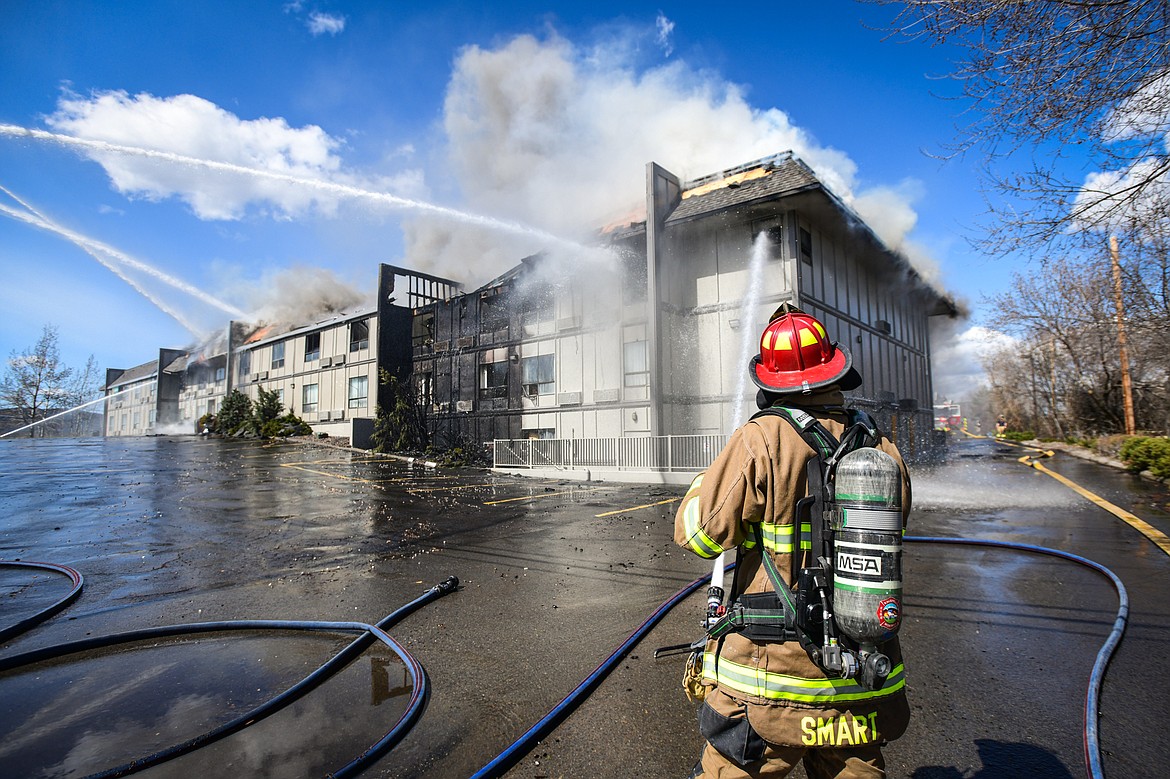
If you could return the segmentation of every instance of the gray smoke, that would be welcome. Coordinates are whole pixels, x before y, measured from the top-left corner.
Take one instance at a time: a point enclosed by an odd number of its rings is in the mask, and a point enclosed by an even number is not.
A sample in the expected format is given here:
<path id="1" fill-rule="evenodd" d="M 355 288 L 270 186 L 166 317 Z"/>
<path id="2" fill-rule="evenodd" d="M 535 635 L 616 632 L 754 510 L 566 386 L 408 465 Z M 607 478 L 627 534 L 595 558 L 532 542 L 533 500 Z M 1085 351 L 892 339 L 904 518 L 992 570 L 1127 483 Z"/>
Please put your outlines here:
<path id="1" fill-rule="evenodd" d="M 523 34 L 493 49 L 469 46 L 457 57 L 445 100 L 444 121 L 450 177 L 469 209 L 523 223 L 579 241 L 601 227 L 633 213 L 644 219 L 645 163 L 655 161 L 685 180 L 789 150 L 810 165 L 829 188 L 851 205 L 854 199 L 856 165 L 845 153 L 823 146 L 778 108 L 760 109 L 749 104 L 738 86 L 677 61 L 639 69 L 627 37 L 586 50 L 554 34 L 545 41 Z M 407 265 L 474 283 L 490 279 L 541 247 L 539 242 L 481 232 L 433 219 L 415 219 L 405 231 Z M 898 246 L 915 220 L 904 188 L 883 191 L 881 200 L 905 205 L 897 220 L 883 218 L 883 239 Z M 648 27 L 644 35 L 652 42 L 657 31 Z"/>

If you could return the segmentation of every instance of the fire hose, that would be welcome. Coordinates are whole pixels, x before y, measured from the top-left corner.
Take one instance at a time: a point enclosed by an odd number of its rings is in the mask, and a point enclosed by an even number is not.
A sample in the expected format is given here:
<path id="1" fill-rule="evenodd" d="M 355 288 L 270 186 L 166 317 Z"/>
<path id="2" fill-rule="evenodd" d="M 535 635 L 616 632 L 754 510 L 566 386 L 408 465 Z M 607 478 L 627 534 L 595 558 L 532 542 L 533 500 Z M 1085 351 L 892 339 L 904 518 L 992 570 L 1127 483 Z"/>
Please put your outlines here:
<path id="1" fill-rule="evenodd" d="M 237 620 L 165 626 L 136 630 L 64 643 L 0 659 L 0 672 L 74 653 L 136 641 L 197 633 L 243 630 L 295 630 L 315 632 L 358 632 L 360 636 L 302 680 L 275 697 L 231 721 L 184 742 L 113 768 L 90 775 L 89 779 L 125 776 L 193 751 L 245 728 L 289 705 L 322 683 L 350 662 L 376 640 L 382 642 L 402 660 L 410 677 L 411 695 L 404 712 L 384 736 L 347 764 L 329 775 L 338 778 L 355 776 L 399 742 L 417 721 L 426 705 L 429 693 L 425 670 L 412 655 L 384 630 L 433 600 L 455 590 L 458 585 L 457 577 L 450 577 L 385 617 L 375 625 L 358 622 L 293 621 L 285 620 Z M 22 632 L 35 623 L 30 618 L 7 630 L 22 626 Z M 49 564 L 34 564 L 33 567 L 66 568 Z M 36 616 L 47 618 L 43 611 Z M 66 597 L 71 600 L 76 593 Z"/>
<path id="2" fill-rule="evenodd" d="M 69 576 L 74 586 L 65 596 L 29 617 L 5 628 L 0 629 L 0 644 L 15 636 L 23 633 L 62 610 L 80 595 L 83 585 L 83 576 L 73 568 L 67 566 L 49 563 L 13 560 L 15 561 L 0 560 L 0 567 L 14 567 L 44 569 L 51 570 Z"/>
<path id="3" fill-rule="evenodd" d="M 457 582 L 453 576 L 381 620 L 377 625 L 347 622 L 234 621 L 160 627 L 73 642 L 0 659 L 0 671 L 67 654 L 141 639 L 208 631 L 258 629 L 284 629 L 322 631 L 359 631 L 362 635 L 316 671 L 280 695 L 235 720 L 181 744 L 90 777 L 120 777 L 186 753 L 224 737 L 288 705 L 320 683 L 376 639 L 387 645 L 402 659 L 411 676 L 412 695 L 406 711 L 384 737 L 332 776 L 343 777 L 356 775 L 401 740 L 417 720 L 428 696 L 425 669 L 383 630 L 426 603 L 456 588 Z M 571 714 L 599 685 L 625 656 L 673 607 L 711 580 L 705 574 L 679 590 L 659 607 L 588 676 L 524 734 L 472 775 L 471 779 L 487 779 L 504 775 Z M 1103 779 L 1098 728 L 1100 688 L 1109 662 L 1123 634 L 1128 617 L 1128 595 L 1123 583 L 1112 571 L 1095 561 L 1064 551 L 1039 546 L 991 540 L 938 537 L 905 536 L 907 542 L 982 546 L 1004 548 L 1059 557 L 1090 568 L 1109 578 L 1119 597 L 1119 608 L 1111 632 L 1098 653 L 1089 681 L 1084 708 L 1084 746 L 1086 765 L 1091 779 Z M 46 564 L 32 564 L 59 570 L 65 567 Z M 17 624 L 30 626 L 39 620 L 29 619 Z M 61 610 L 61 601 L 48 608 Z M 734 563 L 725 567 L 724 572 L 734 569 Z M 77 597 L 74 591 L 64 601 Z M 11 635 L 12 627 L 0 633 Z M 80 574 L 75 581 L 80 588 Z"/>
<path id="4" fill-rule="evenodd" d="M 1024 544 L 987 540 L 937 537 L 905 536 L 903 540 L 909 542 L 974 545 L 1005 548 L 1055 556 L 1089 567 L 1110 579 L 1119 597 L 1119 609 L 1112 631 L 1098 653 L 1089 682 L 1084 711 L 1084 745 L 1086 765 L 1091 779 L 1104 779 L 1098 733 L 1098 709 L 1100 689 L 1108 663 L 1121 638 L 1128 616 L 1128 595 L 1123 583 L 1111 570 L 1094 561 L 1060 550 Z M 585 679 L 546 715 L 503 751 L 472 775 L 471 779 L 492 779 L 501 776 L 517 763 L 566 718 L 597 686 L 600 682 L 662 617 L 679 602 L 711 580 L 710 575 L 704 575 L 680 590 L 664 603 Z M 724 574 L 735 568 L 734 562 L 719 571 Z"/>

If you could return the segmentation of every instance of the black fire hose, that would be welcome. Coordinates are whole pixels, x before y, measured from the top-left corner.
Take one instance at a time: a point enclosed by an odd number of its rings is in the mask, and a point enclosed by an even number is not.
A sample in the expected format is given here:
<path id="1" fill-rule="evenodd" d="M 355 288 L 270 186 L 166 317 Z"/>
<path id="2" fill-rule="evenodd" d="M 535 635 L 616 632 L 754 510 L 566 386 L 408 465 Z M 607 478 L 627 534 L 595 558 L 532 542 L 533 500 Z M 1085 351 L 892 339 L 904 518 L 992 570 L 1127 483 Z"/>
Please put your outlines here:
<path id="1" fill-rule="evenodd" d="M 950 544 L 974 545 L 1015 549 L 1058 557 L 1086 566 L 1102 574 L 1110 580 L 1118 594 L 1119 607 L 1112 631 L 1099 651 L 1090 676 L 1084 711 L 1084 744 L 1086 767 L 1091 779 L 1105 779 L 1101 760 L 1098 727 L 1100 689 L 1106 669 L 1125 629 L 1128 617 L 1129 605 L 1127 590 L 1119 577 L 1106 567 L 1094 561 L 1068 552 L 1045 547 L 1009 542 L 958 538 L 905 536 L 903 541 Z"/>
<path id="2" fill-rule="evenodd" d="M 83 578 L 81 574 L 71 567 L 50 563 L 23 561 L 0 560 L 0 567 L 16 567 L 46 569 L 61 573 L 69 577 L 73 583 L 73 587 L 68 594 L 49 606 L 33 615 L 6 628 L 0 629 L 0 644 L 13 637 L 27 631 L 60 611 L 78 597 L 83 587 Z"/>
<path id="3" fill-rule="evenodd" d="M 359 637 L 307 677 L 282 693 L 241 716 L 206 733 L 143 758 L 91 775 L 87 779 L 121 777 L 166 761 L 212 743 L 280 710 L 319 685 L 351 661 L 376 639 L 386 645 L 402 660 L 410 675 L 412 691 L 406 710 L 387 733 L 359 756 L 331 775 L 335 777 L 354 776 L 400 741 L 421 715 L 429 693 L 425 671 L 415 658 L 384 631 L 388 627 L 431 601 L 456 589 L 459 581 L 454 577 L 449 578 L 373 625 L 357 622 L 334 622 L 267 620 L 237 620 L 156 627 L 69 642 L 0 659 L 0 672 L 37 662 L 79 652 L 135 641 L 205 632 L 244 630 L 301 630 L 317 632 L 360 632 Z"/>

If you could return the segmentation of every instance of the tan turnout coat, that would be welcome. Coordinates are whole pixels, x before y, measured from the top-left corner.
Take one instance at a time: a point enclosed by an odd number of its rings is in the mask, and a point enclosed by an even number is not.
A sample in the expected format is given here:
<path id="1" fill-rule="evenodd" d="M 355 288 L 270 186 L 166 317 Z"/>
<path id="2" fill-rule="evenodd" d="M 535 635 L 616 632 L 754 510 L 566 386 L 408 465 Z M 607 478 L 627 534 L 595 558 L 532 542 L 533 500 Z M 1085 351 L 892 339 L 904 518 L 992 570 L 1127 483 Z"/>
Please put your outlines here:
<path id="1" fill-rule="evenodd" d="M 904 692 L 905 676 L 897 637 L 879 646 L 895 666 L 882 690 L 870 691 L 846 680 L 828 680 L 798 642 L 758 643 L 733 633 L 707 643 L 703 667 L 708 704 L 723 716 L 746 716 L 756 732 L 768 742 L 788 746 L 831 747 L 879 743 L 900 737 L 907 727 L 909 712 Z M 681 546 L 709 558 L 719 554 L 712 544 L 730 553 L 746 541 L 751 549 L 740 557 L 739 581 L 746 594 L 773 591 L 754 541 L 753 523 L 770 523 L 780 539 L 790 538 L 792 546 L 786 551 L 782 542 L 772 554 L 778 570 L 789 584 L 794 569 L 807 561 L 808 552 L 800 552 L 800 529 L 793 526 L 796 501 L 807 495 L 806 465 L 815 453 L 788 421 L 769 414 L 739 427 L 708 469 L 692 485 L 676 515 L 675 540 Z M 846 428 L 841 392 L 833 390 L 788 403 L 814 416 L 838 439 Z M 910 479 L 897 448 L 884 435 L 878 447 L 895 458 L 903 474 L 903 518 L 908 517 L 911 504 Z M 794 565 L 793 552 L 805 556 Z"/>

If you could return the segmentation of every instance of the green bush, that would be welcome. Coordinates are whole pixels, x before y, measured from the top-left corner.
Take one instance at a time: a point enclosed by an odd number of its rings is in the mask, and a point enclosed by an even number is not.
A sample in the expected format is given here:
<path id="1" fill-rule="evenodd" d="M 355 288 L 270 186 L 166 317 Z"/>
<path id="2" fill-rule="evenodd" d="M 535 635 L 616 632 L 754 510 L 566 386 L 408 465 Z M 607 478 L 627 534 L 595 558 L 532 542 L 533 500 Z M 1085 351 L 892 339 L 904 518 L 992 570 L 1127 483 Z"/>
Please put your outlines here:
<path id="1" fill-rule="evenodd" d="M 1035 434 L 1031 431 L 1011 431 L 1009 430 L 1000 437 L 1014 441 L 1026 441 L 1035 439 Z"/>
<path id="2" fill-rule="evenodd" d="M 1170 478 L 1170 439 L 1163 437 L 1152 437 L 1138 436 L 1129 439 L 1121 446 L 1120 457 L 1131 471 L 1138 472 L 1149 470 L 1157 477 L 1161 479 Z"/>
<path id="3" fill-rule="evenodd" d="M 233 389 L 225 398 L 217 415 L 218 431 L 224 435 L 233 435 L 249 426 L 252 416 L 252 403 L 250 399 L 237 389 Z"/>

